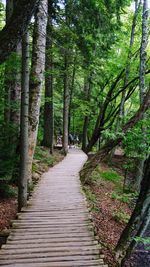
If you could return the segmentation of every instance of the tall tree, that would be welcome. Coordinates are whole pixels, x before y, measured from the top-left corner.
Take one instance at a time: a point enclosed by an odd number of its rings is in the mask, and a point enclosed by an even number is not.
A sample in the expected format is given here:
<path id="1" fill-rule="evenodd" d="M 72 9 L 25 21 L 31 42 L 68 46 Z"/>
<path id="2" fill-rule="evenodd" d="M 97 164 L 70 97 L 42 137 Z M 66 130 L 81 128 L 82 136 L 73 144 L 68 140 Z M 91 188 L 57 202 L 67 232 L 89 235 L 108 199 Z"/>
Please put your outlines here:
<path id="1" fill-rule="evenodd" d="M 11 86 L 12 79 L 11 75 L 12 76 L 9 69 L 8 63 L 6 61 L 5 68 L 5 81 L 4 85 L 5 89 L 5 98 L 4 115 L 5 125 L 7 125 L 8 126 L 10 122 L 10 106 L 11 90 L 12 89 Z M 9 22 L 13 13 L 13 0 L 7 0 L 6 3 L 6 24 L 7 26 Z"/>
<path id="2" fill-rule="evenodd" d="M 126 87 L 126 86 L 129 81 L 129 77 L 131 64 L 132 54 L 132 49 L 134 42 L 135 36 L 135 32 L 137 20 L 137 18 L 141 5 L 141 1 L 137 0 L 135 0 L 135 11 L 133 17 L 132 23 L 131 32 L 130 40 L 129 49 L 125 70 L 124 85 L 122 86 Z M 124 115 L 124 109 L 126 94 L 126 90 L 123 90 L 121 99 L 119 111 L 119 115 L 118 120 L 120 121 L 119 123 L 119 125 L 122 120 Z"/>
<path id="3" fill-rule="evenodd" d="M 28 159 L 28 118 L 29 98 L 29 36 L 28 32 L 23 36 L 22 43 L 22 80 L 21 91 L 22 89 L 21 98 L 21 120 L 20 149 L 20 172 L 18 184 L 18 211 L 20 211 L 23 206 L 26 206 L 27 202 L 27 187 L 28 173 L 27 169 Z"/>
<path id="4" fill-rule="evenodd" d="M 36 144 L 37 140 L 37 134 L 39 121 L 39 117 L 41 98 L 41 92 L 43 84 L 44 73 L 45 63 L 45 55 L 46 37 L 47 13 L 48 4 L 47 6 L 47 0 L 41 0 L 36 12 L 33 36 L 32 61 L 30 79 L 29 105 L 29 153 L 28 168 L 29 180 L 31 183 L 32 165 L 33 157 Z"/>
<path id="5" fill-rule="evenodd" d="M 82 143 L 82 150 L 84 151 L 86 150 L 87 142 L 87 134 L 88 126 L 89 116 L 86 114 L 84 118 L 83 130 Z M 87 101 L 88 102 L 90 98 L 90 91 L 91 87 L 89 79 L 89 73 L 88 76 L 87 75 L 84 79 L 84 85 L 85 101 Z"/>
<path id="6" fill-rule="evenodd" d="M 42 144 L 45 146 L 50 148 L 50 153 L 53 154 L 53 149 L 54 129 L 54 116 L 53 97 L 53 62 L 52 55 L 53 57 L 52 46 L 52 16 L 53 6 L 52 8 L 53 1 L 50 0 L 48 3 L 48 14 L 47 29 L 46 48 L 46 54 L 45 73 L 45 95 L 44 114 L 44 131 L 43 140 Z"/>
<path id="7" fill-rule="evenodd" d="M 64 88 L 63 103 L 63 153 L 66 155 L 68 152 L 68 134 L 69 116 L 69 55 L 68 57 L 69 52 L 67 48 L 66 48 L 64 52 L 64 71 L 63 84 Z M 69 7 L 67 1 L 65 1 L 65 22 L 68 27 L 69 27 L 69 15 L 68 17 Z M 68 42 L 68 38 L 67 33 L 65 37 L 66 45 Z"/>
<path id="8" fill-rule="evenodd" d="M 140 50 L 140 74 L 139 72 L 140 78 L 139 82 L 140 96 L 140 104 L 141 106 L 144 100 L 145 88 L 145 81 L 146 63 L 146 54 L 147 56 L 146 50 L 148 43 L 148 29 L 149 31 L 148 22 L 148 17 L 149 19 L 148 13 L 149 15 L 148 6 L 148 1 L 146 0 L 144 0 L 143 7 L 142 26 L 142 34 Z M 137 169 L 135 177 L 135 189 L 139 191 L 140 187 L 141 180 L 142 180 L 144 164 L 145 159 L 144 158 L 140 158 L 137 163 Z M 143 135 L 143 147 L 145 147 L 144 144 L 146 144 L 146 140 L 145 131 L 146 130 L 144 125 L 142 125 Z M 139 151 L 139 154 L 142 154 L 142 157 L 146 157 L 145 153 L 142 148 L 142 151 Z"/>

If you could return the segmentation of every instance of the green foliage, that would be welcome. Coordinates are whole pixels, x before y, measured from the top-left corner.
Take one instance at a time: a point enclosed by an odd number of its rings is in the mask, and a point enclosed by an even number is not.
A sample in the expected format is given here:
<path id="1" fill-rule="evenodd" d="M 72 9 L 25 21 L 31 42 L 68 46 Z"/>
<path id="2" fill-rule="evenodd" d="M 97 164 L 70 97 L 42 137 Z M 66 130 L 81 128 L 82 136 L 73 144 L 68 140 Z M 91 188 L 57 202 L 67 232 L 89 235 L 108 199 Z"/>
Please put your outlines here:
<path id="1" fill-rule="evenodd" d="M 132 199 L 136 197 L 137 195 L 136 193 L 126 192 L 126 193 L 119 189 L 116 189 L 111 195 L 112 199 L 116 199 L 120 201 L 121 202 L 126 203 L 130 203 Z"/>
<path id="2" fill-rule="evenodd" d="M 107 171 L 102 171 L 100 174 L 100 176 L 104 179 L 108 181 L 110 181 L 114 183 L 116 183 L 122 180 L 122 178 L 119 174 L 118 176 L 118 173 L 113 170 L 109 170 Z"/>
<path id="3" fill-rule="evenodd" d="M 121 222 L 125 223 L 129 223 L 128 222 L 130 218 L 130 216 L 125 212 L 121 210 L 119 211 L 117 211 L 113 213 L 113 217 L 116 221 L 120 223 L 120 222 L 123 223 Z"/>
<path id="4" fill-rule="evenodd" d="M 45 164 L 49 166 L 53 166 L 54 160 L 53 156 L 51 156 L 48 150 L 49 149 L 47 149 L 43 147 L 37 146 L 35 151 L 34 158 L 35 160 L 39 160 L 40 162 Z"/>
<path id="5" fill-rule="evenodd" d="M 87 187 L 84 187 L 84 191 L 86 195 L 86 197 L 90 205 L 91 211 L 98 212 L 99 210 L 97 206 L 97 202 L 95 194 L 93 193 L 92 192 L 89 187 L 85 186 Z"/>
<path id="6" fill-rule="evenodd" d="M 6 183 L 2 183 L 0 180 L 0 198 L 9 198 L 16 197 L 17 195 L 17 189 L 13 187 Z"/>
<path id="7" fill-rule="evenodd" d="M 135 237 L 134 239 L 137 243 L 141 243 L 145 245 L 146 247 L 146 249 L 150 249 L 150 237 Z"/>
<path id="8" fill-rule="evenodd" d="M 138 122 L 134 128 L 134 129 L 128 131 L 127 135 L 124 138 L 124 144 L 125 154 L 129 157 L 141 158 L 141 159 L 145 158 L 145 153 L 149 153 L 148 148 L 149 150 L 150 144 L 150 133 L 149 120 L 149 116 L 146 120 Z M 144 136 L 143 133 L 143 126 L 141 125 L 144 125 Z"/>

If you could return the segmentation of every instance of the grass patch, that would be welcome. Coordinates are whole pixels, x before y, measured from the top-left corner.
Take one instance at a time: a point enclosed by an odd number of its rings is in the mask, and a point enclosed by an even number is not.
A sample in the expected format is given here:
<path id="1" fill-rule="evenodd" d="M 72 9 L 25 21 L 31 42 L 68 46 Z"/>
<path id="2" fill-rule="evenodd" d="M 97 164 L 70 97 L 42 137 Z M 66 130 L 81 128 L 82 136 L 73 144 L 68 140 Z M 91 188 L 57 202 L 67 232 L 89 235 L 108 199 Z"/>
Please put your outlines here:
<path id="1" fill-rule="evenodd" d="M 122 178 L 118 173 L 113 170 L 109 170 L 107 171 L 101 171 L 100 176 L 105 180 L 110 181 L 114 183 L 119 182 L 123 179 Z"/>
<path id="2" fill-rule="evenodd" d="M 137 193 L 127 192 L 128 193 L 123 192 L 122 188 L 120 191 L 120 189 L 116 189 L 113 193 L 112 191 L 111 197 L 112 199 L 116 199 L 120 201 L 121 202 L 126 203 L 130 203 L 132 199 L 135 199 L 133 198 L 137 197 Z"/>

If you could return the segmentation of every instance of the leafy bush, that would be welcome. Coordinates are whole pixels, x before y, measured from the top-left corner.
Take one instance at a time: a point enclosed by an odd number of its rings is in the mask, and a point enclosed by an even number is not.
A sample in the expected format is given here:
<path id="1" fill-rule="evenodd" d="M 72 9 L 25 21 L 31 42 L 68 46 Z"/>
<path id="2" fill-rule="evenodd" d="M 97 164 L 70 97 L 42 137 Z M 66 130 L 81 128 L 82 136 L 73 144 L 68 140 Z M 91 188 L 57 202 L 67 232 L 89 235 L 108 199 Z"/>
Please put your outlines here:
<path id="1" fill-rule="evenodd" d="M 0 181 L 0 198 L 8 198 L 15 197 L 17 194 L 17 189 L 15 189 L 15 188 L 11 186 L 6 183 L 1 183 Z"/>

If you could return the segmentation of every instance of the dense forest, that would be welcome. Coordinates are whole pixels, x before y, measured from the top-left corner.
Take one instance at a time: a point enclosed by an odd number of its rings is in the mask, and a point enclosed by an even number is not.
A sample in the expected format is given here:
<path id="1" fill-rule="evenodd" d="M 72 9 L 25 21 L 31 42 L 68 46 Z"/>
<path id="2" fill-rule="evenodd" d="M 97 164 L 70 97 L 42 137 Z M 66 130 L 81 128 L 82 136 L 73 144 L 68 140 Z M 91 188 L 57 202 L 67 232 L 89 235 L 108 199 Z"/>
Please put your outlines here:
<path id="1" fill-rule="evenodd" d="M 101 167 L 104 162 L 112 170 L 116 151 L 119 151 L 119 157 L 123 159 L 121 166 L 122 181 L 120 183 L 121 193 L 116 193 L 115 198 L 130 197 L 131 210 L 130 216 L 124 225 L 124 228 L 113 249 L 114 258 L 119 266 L 125 267 L 139 241 L 149 245 L 150 239 L 145 234 L 150 224 L 150 127 L 150 69 L 149 12 L 150 4 L 148 0 L 75 0 L 8 0 L 0 2 L 0 128 L 0 199 L 7 198 L 18 192 L 18 212 L 26 205 L 29 193 L 33 186 L 32 174 L 35 168 L 33 161 L 41 151 L 48 151 L 48 157 L 54 158 L 56 147 L 65 157 L 73 145 L 80 148 L 88 155 L 88 161 L 80 172 L 81 182 L 88 197 L 93 187 L 102 185 L 97 182 Z M 107 178 L 112 181 L 114 172 L 112 172 L 112 177 Z"/>

